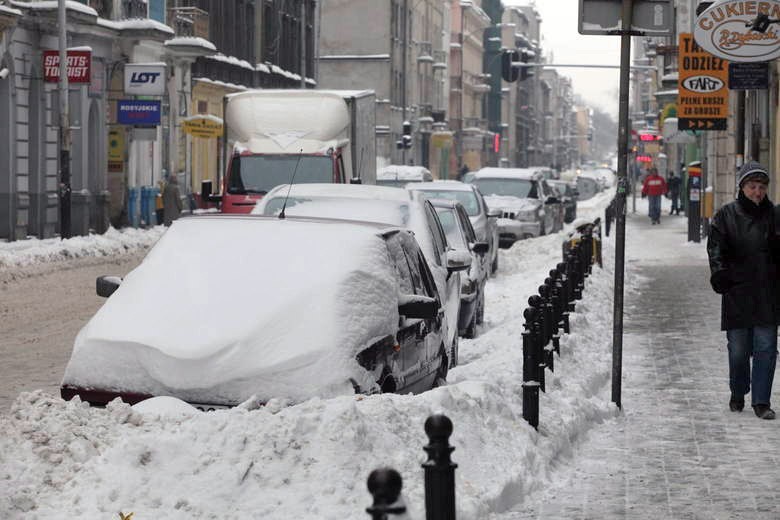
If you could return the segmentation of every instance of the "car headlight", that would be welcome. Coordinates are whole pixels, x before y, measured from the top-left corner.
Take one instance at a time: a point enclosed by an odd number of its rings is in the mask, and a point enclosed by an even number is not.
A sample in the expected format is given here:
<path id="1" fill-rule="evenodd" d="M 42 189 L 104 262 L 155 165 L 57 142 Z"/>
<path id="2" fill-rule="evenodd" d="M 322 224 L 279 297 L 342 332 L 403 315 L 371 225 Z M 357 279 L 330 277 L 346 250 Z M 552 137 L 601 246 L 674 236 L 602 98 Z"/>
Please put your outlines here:
<path id="1" fill-rule="evenodd" d="M 515 219 L 523 221 L 533 221 L 537 219 L 536 214 L 537 216 L 537 210 L 526 210 L 524 211 L 520 211 L 516 212 Z"/>

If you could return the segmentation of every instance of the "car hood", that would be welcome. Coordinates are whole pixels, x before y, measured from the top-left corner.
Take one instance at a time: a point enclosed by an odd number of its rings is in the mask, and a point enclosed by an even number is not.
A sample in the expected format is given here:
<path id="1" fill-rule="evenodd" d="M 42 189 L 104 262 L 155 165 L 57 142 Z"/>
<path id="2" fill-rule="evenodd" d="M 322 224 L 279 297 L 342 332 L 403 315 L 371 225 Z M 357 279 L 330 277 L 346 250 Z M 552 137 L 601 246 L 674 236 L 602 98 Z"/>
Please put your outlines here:
<path id="1" fill-rule="evenodd" d="M 385 336 L 394 336 L 398 321 L 397 283 L 386 257 L 386 247 L 380 236 L 356 237 L 350 225 L 338 236 L 322 237 L 290 225 L 278 245 L 263 236 L 253 236 L 252 229 L 235 222 L 221 229 L 194 229 L 207 240 L 194 241 L 166 233 L 138 268 L 129 274 L 118 289 L 78 334 L 62 385 L 88 389 L 154 395 L 171 395 L 192 403 L 237 404 L 253 396 L 264 401 L 274 397 L 298 400 L 353 391 L 349 378 L 368 389 L 373 382 L 372 376 L 355 362 L 356 354 Z M 333 238 L 338 239 L 339 250 L 333 249 Z"/>
<path id="2" fill-rule="evenodd" d="M 528 211 L 537 209 L 542 204 L 538 199 L 511 197 L 513 196 L 505 196 L 493 195 L 491 196 L 486 196 L 485 200 L 488 206 L 492 209 L 496 209 L 504 211 L 511 211 L 515 212 L 520 211 Z"/>

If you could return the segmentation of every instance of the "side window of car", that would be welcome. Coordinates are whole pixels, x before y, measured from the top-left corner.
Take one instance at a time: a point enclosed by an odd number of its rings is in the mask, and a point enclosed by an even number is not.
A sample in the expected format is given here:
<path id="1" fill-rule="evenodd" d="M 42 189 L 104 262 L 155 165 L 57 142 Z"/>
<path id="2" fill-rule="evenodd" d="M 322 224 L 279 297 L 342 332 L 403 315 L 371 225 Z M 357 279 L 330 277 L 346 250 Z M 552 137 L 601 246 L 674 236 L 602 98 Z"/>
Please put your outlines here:
<path id="1" fill-rule="evenodd" d="M 444 231 L 436 213 L 429 201 L 425 200 L 424 204 L 426 209 L 426 214 L 433 239 L 438 258 L 437 262 L 440 266 L 442 263 L 441 258 L 442 258 L 448 247 Z"/>
<path id="2" fill-rule="evenodd" d="M 396 234 L 387 240 L 387 248 L 393 264 L 399 284 L 400 292 L 404 294 L 415 294 L 413 278 L 409 268 L 409 263 L 400 238 L 400 234 Z"/>
<path id="3" fill-rule="evenodd" d="M 416 253 L 417 263 L 425 291 L 425 295 L 435 298 L 440 301 L 436 288 L 435 282 L 423 255 L 419 248 L 418 248 Z"/>
<path id="4" fill-rule="evenodd" d="M 410 236 L 410 240 L 404 241 L 405 251 L 414 288 L 414 294 L 437 298 L 438 300 L 438 295 L 433 277 L 429 270 L 428 265 L 419 247 L 414 240 L 412 240 Z"/>
<path id="5" fill-rule="evenodd" d="M 462 208 L 458 208 L 457 214 L 458 214 L 461 229 L 463 230 L 466 240 L 470 244 L 474 243 L 477 241 L 475 232 L 466 212 Z"/>

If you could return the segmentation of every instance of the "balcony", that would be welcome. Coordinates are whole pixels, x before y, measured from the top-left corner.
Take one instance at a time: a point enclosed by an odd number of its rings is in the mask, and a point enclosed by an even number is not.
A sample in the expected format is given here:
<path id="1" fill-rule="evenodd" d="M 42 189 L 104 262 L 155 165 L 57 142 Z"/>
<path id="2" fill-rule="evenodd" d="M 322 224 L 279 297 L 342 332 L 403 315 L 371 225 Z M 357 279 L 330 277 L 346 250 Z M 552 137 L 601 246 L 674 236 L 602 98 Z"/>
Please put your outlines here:
<path id="1" fill-rule="evenodd" d="M 209 41 L 209 13 L 196 7 L 172 7 L 167 10 L 167 24 L 174 29 L 176 36 L 185 37 L 199 37 Z"/>
<path id="2" fill-rule="evenodd" d="M 122 17 L 125 19 L 142 19 L 148 17 L 148 5 L 146 0 L 122 0 Z"/>

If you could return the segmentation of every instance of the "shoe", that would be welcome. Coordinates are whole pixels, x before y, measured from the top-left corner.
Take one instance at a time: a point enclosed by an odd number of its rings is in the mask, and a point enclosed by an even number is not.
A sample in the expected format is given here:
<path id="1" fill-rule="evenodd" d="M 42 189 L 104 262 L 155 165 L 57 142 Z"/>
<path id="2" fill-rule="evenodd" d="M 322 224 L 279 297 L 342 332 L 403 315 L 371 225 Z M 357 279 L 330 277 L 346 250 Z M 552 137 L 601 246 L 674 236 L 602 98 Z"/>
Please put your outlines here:
<path id="1" fill-rule="evenodd" d="M 744 408 L 744 396 L 737 396 L 733 394 L 732 395 L 729 402 L 729 407 L 732 412 L 741 412 Z"/>
<path id="2" fill-rule="evenodd" d="M 773 420 L 776 416 L 774 411 L 766 404 L 753 405 L 754 411 L 757 417 L 767 420 Z"/>

